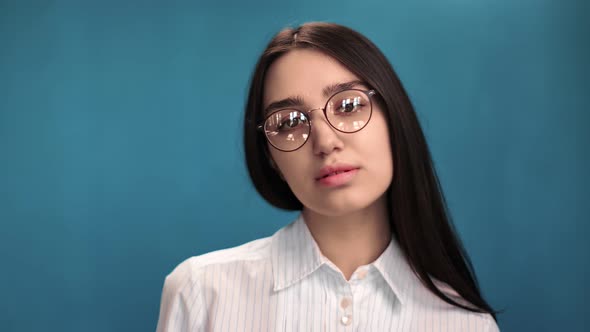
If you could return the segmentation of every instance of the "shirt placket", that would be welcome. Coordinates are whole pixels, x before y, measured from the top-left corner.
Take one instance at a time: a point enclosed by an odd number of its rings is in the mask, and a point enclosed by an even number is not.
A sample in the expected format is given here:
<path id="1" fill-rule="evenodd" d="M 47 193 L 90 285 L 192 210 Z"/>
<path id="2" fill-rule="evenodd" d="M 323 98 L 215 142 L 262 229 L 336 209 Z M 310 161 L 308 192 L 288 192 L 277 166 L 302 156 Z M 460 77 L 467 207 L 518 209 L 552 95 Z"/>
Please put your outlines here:
<path id="1" fill-rule="evenodd" d="M 340 331 L 356 331 L 355 326 L 358 326 L 357 317 L 355 317 L 354 306 L 355 308 L 355 298 L 354 294 L 357 293 L 357 288 L 362 286 L 362 283 L 366 277 L 369 270 L 369 266 L 359 268 L 351 277 L 350 281 L 346 281 L 340 273 L 334 270 L 337 269 L 329 264 L 328 264 L 332 269 L 332 280 L 335 280 L 337 285 L 335 294 L 336 298 L 330 302 L 328 310 L 334 310 L 333 306 L 336 305 L 338 314 L 336 317 L 337 322 L 329 322 L 329 326 L 336 326 L 335 330 Z"/>

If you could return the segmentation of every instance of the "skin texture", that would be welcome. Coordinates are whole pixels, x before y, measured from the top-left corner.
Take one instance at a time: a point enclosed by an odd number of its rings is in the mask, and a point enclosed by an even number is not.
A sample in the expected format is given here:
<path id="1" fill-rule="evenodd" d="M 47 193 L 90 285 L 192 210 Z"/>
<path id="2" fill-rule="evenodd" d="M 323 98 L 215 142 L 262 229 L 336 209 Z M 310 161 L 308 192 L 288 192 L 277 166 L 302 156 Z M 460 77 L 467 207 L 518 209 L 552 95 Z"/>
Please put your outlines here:
<path id="1" fill-rule="evenodd" d="M 373 99 L 373 114 L 365 128 L 355 133 L 342 133 L 331 127 L 320 110 L 311 113 L 312 133 L 305 145 L 294 152 L 282 152 L 269 145 L 273 166 L 277 168 L 295 195 L 304 205 L 303 214 L 309 228 L 324 255 L 340 268 L 345 278 L 349 279 L 357 266 L 371 263 L 385 250 L 391 238 L 386 201 L 386 192 L 393 178 L 394 167 L 386 119 L 378 104 Z M 289 52 L 275 61 L 268 70 L 264 86 L 264 107 L 273 102 L 289 97 L 300 96 L 305 101 L 302 110 L 324 107 L 327 100 L 322 91 L 328 85 L 353 81 L 360 79 L 336 60 L 318 51 L 305 49 L 297 49 Z M 361 168 L 352 180 L 344 186 L 332 188 L 323 187 L 316 180 L 322 167 L 337 163 L 343 163 Z M 355 88 L 367 90 L 366 86 L 359 85 Z"/>

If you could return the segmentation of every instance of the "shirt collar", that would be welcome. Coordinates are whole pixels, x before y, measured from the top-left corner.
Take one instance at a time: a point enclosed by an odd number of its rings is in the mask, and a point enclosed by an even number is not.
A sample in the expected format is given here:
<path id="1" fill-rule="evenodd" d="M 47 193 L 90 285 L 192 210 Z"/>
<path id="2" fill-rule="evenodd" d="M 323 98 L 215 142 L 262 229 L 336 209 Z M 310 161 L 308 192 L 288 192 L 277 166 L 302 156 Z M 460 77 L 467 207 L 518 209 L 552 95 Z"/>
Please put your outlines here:
<path id="1" fill-rule="evenodd" d="M 323 256 L 304 221 L 301 213 L 296 220 L 281 229 L 273 235 L 271 246 L 271 256 L 274 284 L 274 291 L 280 291 L 298 282 L 316 270 L 328 260 Z M 391 289 L 403 305 L 408 300 L 408 290 L 413 288 L 413 283 L 419 282 L 404 256 L 393 236 L 391 242 L 383 253 L 372 264 L 380 273 Z"/>
<path id="2" fill-rule="evenodd" d="M 396 240 L 392 236 L 392 240 L 386 249 L 373 264 L 375 267 L 381 274 L 394 293 L 400 301 L 402 305 L 408 303 L 409 297 L 408 291 L 414 288 L 416 283 L 420 283 L 412 269 L 408 263 Z"/>
<path id="3" fill-rule="evenodd" d="M 304 220 L 301 213 L 296 220 L 283 228 L 273 235 L 271 247 L 271 254 L 274 284 L 274 291 L 278 291 L 288 287 L 302 279 L 313 272 L 324 263 L 323 257 Z"/>

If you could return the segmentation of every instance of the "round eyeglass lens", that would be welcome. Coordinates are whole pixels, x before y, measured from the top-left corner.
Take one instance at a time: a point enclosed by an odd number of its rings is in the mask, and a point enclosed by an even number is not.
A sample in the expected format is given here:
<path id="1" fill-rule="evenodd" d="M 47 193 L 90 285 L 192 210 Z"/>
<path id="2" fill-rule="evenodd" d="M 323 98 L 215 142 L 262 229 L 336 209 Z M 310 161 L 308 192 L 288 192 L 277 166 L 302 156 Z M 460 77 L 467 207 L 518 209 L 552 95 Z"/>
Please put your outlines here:
<path id="1" fill-rule="evenodd" d="M 328 120 L 333 127 L 340 131 L 350 133 L 358 131 L 365 127 L 371 116 L 372 106 L 371 101 L 368 95 L 361 91 L 353 90 L 346 90 L 335 95 L 328 101 L 326 109 L 326 115 Z"/>
<path id="2" fill-rule="evenodd" d="M 277 149 L 285 151 L 292 151 L 297 149 L 303 145 L 307 139 L 310 133 L 310 128 L 309 120 L 305 114 L 297 110 L 286 109 L 272 113 L 265 122 L 264 129 L 266 136 L 271 144 Z"/>

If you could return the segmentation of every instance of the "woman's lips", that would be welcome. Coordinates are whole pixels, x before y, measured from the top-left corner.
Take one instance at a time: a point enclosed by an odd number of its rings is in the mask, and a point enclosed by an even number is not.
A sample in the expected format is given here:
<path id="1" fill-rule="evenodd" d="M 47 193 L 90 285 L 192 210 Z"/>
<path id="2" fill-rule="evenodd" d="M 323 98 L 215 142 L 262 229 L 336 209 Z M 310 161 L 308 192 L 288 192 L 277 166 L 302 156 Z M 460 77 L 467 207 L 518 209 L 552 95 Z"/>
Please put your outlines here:
<path id="1" fill-rule="evenodd" d="M 351 181 L 357 174 L 359 169 L 353 169 L 346 171 L 330 175 L 320 178 L 317 181 L 323 186 L 330 187 L 334 187 L 343 185 Z"/>

